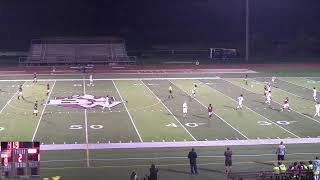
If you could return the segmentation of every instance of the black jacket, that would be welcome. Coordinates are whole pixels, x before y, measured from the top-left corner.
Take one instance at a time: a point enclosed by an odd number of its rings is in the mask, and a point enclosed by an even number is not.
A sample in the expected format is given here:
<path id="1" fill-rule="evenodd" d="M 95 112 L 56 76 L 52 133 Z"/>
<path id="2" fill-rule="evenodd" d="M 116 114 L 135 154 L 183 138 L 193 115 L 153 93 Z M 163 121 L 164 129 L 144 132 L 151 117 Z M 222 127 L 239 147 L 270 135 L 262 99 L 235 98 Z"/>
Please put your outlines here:
<path id="1" fill-rule="evenodd" d="M 150 175 L 149 180 L 157 180 L 157 176 L 158 170 L 157 168 L 150 168 L 149 171 L 150 171 Z"/>
<path id="2" fill-rule="evenodd" d="M 188 155 L 189 161 L 190 159 L 190 164 L 196 164 L 197 153 L 194 151 L 190 151 Z"/>

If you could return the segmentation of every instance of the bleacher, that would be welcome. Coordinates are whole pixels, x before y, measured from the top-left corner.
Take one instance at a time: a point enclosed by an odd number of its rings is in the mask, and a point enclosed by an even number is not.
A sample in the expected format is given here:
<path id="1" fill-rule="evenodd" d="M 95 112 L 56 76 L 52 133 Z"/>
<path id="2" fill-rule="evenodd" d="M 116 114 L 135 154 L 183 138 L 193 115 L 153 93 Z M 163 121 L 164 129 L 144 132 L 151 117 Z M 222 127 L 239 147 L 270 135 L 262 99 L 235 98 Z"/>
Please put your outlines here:
<path id="1" fill-rule="evenodd" d="M 233 172 L 228 175 L 228 179 L 235 180 L 253 179 L 266 180 L 278 180 L 276 179 L 287 180 L 296 179 L 313 180 L 313 174 L 307 171 L 298 171 L 292 172 L 294 171 L 289 171 L 285 173 L 276 174 L 272 171 L 260 171 L 258 172 Z"/>
<path id="2" fill-rule="evenodd" d="M 19 59 L 20 64 L 29 65 L 47 65 L 70 64 L 93 64 L 116 65 L 132 65 L 136 64 L 136 57 L 130 56 L 127 55 L 126 45 L 124 40 L 113 38 L 52 38 L 48 39 L 32 40 L 31 42 L 30 49 L 28 55 Z"/>

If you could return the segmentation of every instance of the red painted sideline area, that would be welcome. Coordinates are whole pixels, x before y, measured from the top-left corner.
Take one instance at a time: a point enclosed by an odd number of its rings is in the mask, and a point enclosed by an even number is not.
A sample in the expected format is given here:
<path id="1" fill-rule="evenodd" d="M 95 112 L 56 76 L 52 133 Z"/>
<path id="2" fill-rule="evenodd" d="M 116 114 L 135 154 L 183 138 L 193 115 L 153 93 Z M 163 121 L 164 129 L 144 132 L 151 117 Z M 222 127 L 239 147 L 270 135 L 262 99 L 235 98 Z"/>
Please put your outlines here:
<path id="1" fill-rule="evenodd" d="M 157 72 L 174 72 L 197 71 L 203 71 L 211 69 L 242 69 L 277 68 L 281 69 L 282 68 L 300 68 L 313 69 L 320 68 L 320 64 L 222 64 L 200 65 L 199 66 L 187 64 L 185 65 L 144 65 L 122 66 L 100 66 L 102 65 L 94 66 L 94 70 L 89 70 L 89 72 L 93 71 L 95 73 L 144 73 L 148 72 L 148 73 L 152 72 L 156 73 Z M 0 66 L 0 74 L 27 74 L 35 72 L 42 73 L 51 73 L 53 70 L 53 66 L 8 66 L 10 67 Z M 68 66 L 55 66 L 55 73 L 58 74 L 70 73 L 79 71 L 70 68 L 75 66 L 73 64 Z"/>

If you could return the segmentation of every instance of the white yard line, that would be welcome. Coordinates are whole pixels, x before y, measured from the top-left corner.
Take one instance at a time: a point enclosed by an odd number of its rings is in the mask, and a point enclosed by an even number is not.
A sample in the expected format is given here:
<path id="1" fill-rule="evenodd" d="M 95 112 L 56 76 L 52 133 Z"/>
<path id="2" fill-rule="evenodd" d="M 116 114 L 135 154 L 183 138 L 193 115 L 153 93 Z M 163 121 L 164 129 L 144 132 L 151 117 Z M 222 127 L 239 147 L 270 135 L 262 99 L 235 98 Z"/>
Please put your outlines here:
<path id="1" fill-rule="evenodd" d="M 37 133 L 39 127 L 44 113 L 50 97 L 56 82 L 55 80 L 52 86 L 52 88 L 51 88 L 45 103 L 39 119 L 35 130 L 33 135 L 32 140 L 33 142 L 35 139 L 35 137 Z"/>
<path id="2" fill-rule="evenodd" d="M 262 115 L 259 113 L 258 113 L 250 108 L 244 105 L 242 105 L 252 112 L 256 114 L 269 122 L 277 126 L 283 130 L 289 133 L 297 138 L 301 138 L 299 136 L 288 130 L 283 127 L 272 121 L 266 117 Z M 221 92 L 218 90 L 212 87 L 207 85 L 210 88 L 218 92 L 224 96 L 228 98 L 237 103 L 237 101 Z M 234 85 L 234 84 L 227 80 L 223 79 L 225 81 Z M 238 87 L 240 87 L 239 85 Z"/>
<path id="3" fill-rule="evenodd" d="M 90 167 L 90 160 L 89 149 L 88 134 L 88 124 L 87 115 L 87 111 L 85 108 L 84 112 L 85 122 L 85 130 L 86 138 L 85 136 L 86 140 L 86 161 L 87 167 Z M 83 92 L 85 96 L 86 93 L 86 88 L 85 79 L 83 79 Z"/>
<path id="4" fill-rule="evenodd" d="M 212 113 L 216 116 L 222 121 L 229 126 L 234 130 L 237 132 L 246 139 L 250 139 L 240 131 L 234 127 L 226 121 L 221 117 L 214 112 Z M 180 89 L 181 90 L 188 95 L 189 95 L 188 93 L 181 88 L 171 81 L 169 79 L 169 83 L 170 82 Z M 193 98 L 206 109 L 208 108 L 201 102 L 196 98 Z"/>
<path id="5" fill-rule="evenodd" d="M 297 113 L 310 119 L 320 124 L 320 121 L 317 120 L 308 116 L 297 111 L 293 109 L 290 109 L 293 111 Z M 272 101 L 281 106 L 283 105 L 278 102 L 274 100 L 272 100 Z M 245 88 L 241 87 L 242 88 L 254 93 L 254 92 Z M 259 81 L 253 80 L 257 82 Z"/>
<path id="6" fill-rule="evenodd" d="M 308 90 L 312 91 L 312 88 L 308 88 L 308 87 L 296 84 L 297 83 L 289 82 L 290 81 L 283 79 L 285 78 L 281 78 L 281 80 L 279 77 L 280 80 L 288 83 L 294 85 L 301 87 Z M 305 80 L 308 81 L 308 79 Z M 313 79 L 312 81 L 314 81 Z M 311 95 L 312 95 L 312 94 L 311 93 Z"/>
<path id="7" fill-rule="evenodd" d="M 153 94 L 155 98 L 157 98 L 166 109 L 174 118 L 182 127 L 191 137 L 194 141 L 198 141 L 197 140 L 186 128 L 177 118 L 169 109 L 161 100 L 161 99 L 157 97 L 153 91 L 142 81 L 141 80 L 142 85 L 143 83 L 145 87 Z"/>
<path id="8" fill-rule="evenodd" d="M 19 90 L 17 90 L 13 95 L 7 102 L 1 110 L 0 111 L 0 115 L 2 113 L 4 109 L 8 106 L 15 96 L 18 94 Z M 24 86 L 27 81 L 26 81 L 21 85 Z"/>
<path id="9" fill-rule="evenodd" d="M 124 101 L 114 81 L 112 79 L 113 84 L 117 91 L 117 93 L 118 93 L 121 100 L 122 103 L 123 101 L 123 104 L 127 112 L 133 126 L 135 130 L 137 135 L 138 135 L 140 141 L 143 142 L 143 140 L 136 126 L 130 113 L 125 103 L 124 102 Z"/>

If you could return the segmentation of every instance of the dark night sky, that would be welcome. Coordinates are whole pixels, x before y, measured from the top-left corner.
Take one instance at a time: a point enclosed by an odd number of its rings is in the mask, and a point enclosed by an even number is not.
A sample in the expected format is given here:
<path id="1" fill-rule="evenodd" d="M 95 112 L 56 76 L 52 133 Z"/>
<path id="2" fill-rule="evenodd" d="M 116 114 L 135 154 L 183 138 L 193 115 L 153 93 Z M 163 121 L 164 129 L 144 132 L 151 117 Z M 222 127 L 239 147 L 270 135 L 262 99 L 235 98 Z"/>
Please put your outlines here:
<path id="1" fill-rule="evenodd" d="M 1 0 L 0 5 L 0 18 L 1 22 L 0 35 L 0 48 L 26 48 L 31 38 L 38 38 L 48 36 L 85 36 L 116 35 L 124 37 L 130 41 L 135 42 L 163 43 L 168 42 L 199 42 L 222 41 L 244 41 L 245 23 L 244 19 L 245 11 L 245 0 L 111 0 L 107 1 L 99 0 Z M 282 40 L 291 39 L 295 39 L 297 34 L 303 32 L 320 36 L 320 0 L 251 0 L 251 30 L 253 34 L 258 34 L 266 38 Z"/>

